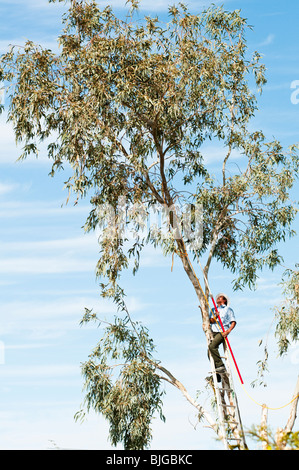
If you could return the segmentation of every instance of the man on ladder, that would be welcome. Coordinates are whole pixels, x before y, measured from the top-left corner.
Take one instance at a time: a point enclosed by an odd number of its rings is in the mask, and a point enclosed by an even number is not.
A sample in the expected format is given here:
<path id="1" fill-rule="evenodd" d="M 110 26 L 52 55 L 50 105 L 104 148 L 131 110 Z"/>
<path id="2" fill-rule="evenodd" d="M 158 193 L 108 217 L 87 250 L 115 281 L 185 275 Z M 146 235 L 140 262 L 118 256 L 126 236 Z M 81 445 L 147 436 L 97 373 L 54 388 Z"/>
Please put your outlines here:
<path id="1" fill-rule="evenodd" d="M 210 318 L 211 328 L 213 335 L 213 339 L 208 347 L 210 353 L 214 361 L 215 368 L 217 375 L 217 380 L 221 381 L 219 374 L 227 372 L 219 353 L 219 346 L 224 343 L 225 339 L 229 334 L 236 326 L 236 321 L 234 311 L 229 306 L 229 300 L 226 295 L 221 293 L 217 295 L 216 300 L 217 305 L 218 309 L 213 308 L 210 314 Z M 223 332 L 219 327 L 219 315 L 222 322 L 224 328 Z"/>
<path id="2" fill-rule="evenodd" d="M 208 347 L 212 362 L 213 377 L 207 377 L 208 381 L 213 388 L 217 402 L 221 429 L 226 450 L 235 448 L 242 449 L 247 448 L 236 396 L 232 379 L 227 354 L 227 345 L 234 359 L 227 337 L 236 325 L 236 321 L 234 311 L 230 308 L 228 297 L 224 294 L 218 294 L 216 298 L 216 304 L 213 298 L 214 308 L 210 314 L 210 321 L 213 338 Z M 219 347 L 222 343 L 224 347 L 224 354 L 227 367 L 225 367 L 219 352 Z M 221 385 L 216 385 L 216 381 L 221 383 Z"/>

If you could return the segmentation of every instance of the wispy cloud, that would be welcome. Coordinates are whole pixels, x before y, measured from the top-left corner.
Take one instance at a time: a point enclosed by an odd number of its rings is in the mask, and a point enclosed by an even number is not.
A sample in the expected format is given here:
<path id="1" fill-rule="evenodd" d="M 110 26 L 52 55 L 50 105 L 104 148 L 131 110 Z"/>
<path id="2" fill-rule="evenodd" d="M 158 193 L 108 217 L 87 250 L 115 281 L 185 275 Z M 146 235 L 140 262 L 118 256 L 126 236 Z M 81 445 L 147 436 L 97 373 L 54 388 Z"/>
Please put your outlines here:
<path id="1" fill-rule="evenodd" d="M 74 215 L 87 215 L 90 208 L 84 204 L 80 205 L 74 206 L 70 204 L 65 206 L 61 207 L 61 201 L 54 201 L 50 202 L 44 201 L 11 201 L 9 200 L 0 202 L 0 218 L 16 218 L 32 216 L 33 217 L 37 217 L 41 216 L 46 217 L 60 216 L 64 217 Z"/>
<path id="2" fill-rule="evenodd" d="M 51 365 L 31 365 L 27 367 L 21 366 L 20 367 L 16 366 L 5 367 L 1 369 L 1 378 L 15 378 L 18 382 L 21 378 L 23 384 L 25 379 L 29 380 L 36 379 L 50 379 L 76 375 L 79 376 L 79 368 L 73 365 L 63 364 L 55 364 Z"/>
<path id="3" fill-rule="evenodd" d="M 260 43 L 259 46 L 259 47 L 268 46 L 272 44 L 273 44 L 273 43 L 275 39 L 275 35 L 271 33 L 265 38 L 265 40 Z"/>
<path id="4" fill-rule="evenodd" d="M 66 256 L 62 258 L 58 256 L 54 257 L 33 257 L 11 258 L 7 258 L 6 260 L 2 260 L 0 266 L 0 274 L 32 274 L 36 275 L 41 274 L 58 274 L 69 273 L 90 272 L 95 268 L 95 264 L 91 261 L 79 259 L 71 259 Z"/>
<path id="5" fill-rule="evenodd" d="M 2 6 L 6 6 L 19 5 L 23 7 L 39 9 L 43 10 L 44 9 L 57 8 L 64 9 L 66 8 L 64 2 L 58 2 L 55 4 L 50 4 L 48 0 L 1 0 L 1 2 Z"/>
<path id="6" fill-rule="evenodd" d="M 22 240 L 18 241 L 2 243 L 0 249 L 1 254 L 0 273 L 5 274 L 59 274 L 71 272 L 94 272 L 96 261 L 96 251 L 97 245 L 96 239 L 92 234 L 90 235 L 69 239 L 39 241 L 35 242 Z"/>
<path id="7" fill-rule="evenodd" d="M 11 163 L 15 162 L 18 157 L 18 151 L 16 147 L 15 138 L 13 127 L 10 123 L 6 123 L 7 115 L 8 114 L 4 113 L 0 116 L 0 163 Z M 1 40 L 0 43 L 0 54 L 1 52 Z M 5 102 L 5 97 L 4 100 Z"/>
<path id="8" fill-rule="evenodd" d="M 0 182 L 0 196 L 11 192 L 15 190 L 17 186 L 18 185 L 13 184 L 9 184 L 3 183 Z"/>
<path id="9" fill-rule="evenodd" d="M 98 315 L 100 319 L 110 321 L 116 312 L 116 307 L 114 303 L 108 300 L 95 295 L 74 295 L 67 297 L 62 295 L 58 290 L 55 299 L 50 300 L 51 296 L 47 295 L 44 300 L 40 300 L 40 297 L 35 298 L 32 293 L 32 300 L 15 300 L 3 302 L 1 306 L 1 338 L 5 346 L 5 350 L 41 348 L 42 342 L 50 342 L 72 332 L 73 336 L 80 328 L 79 324 L 82 318 L 86 308 L 91 308 Z M 131 314 L 139 314 L 145 309 L 145 305 L 138 297 L 128 296 L 126 303 Z M 94 329 L 95 325 L 91 323 L 90 328 L 87 325 L 84 329 Z M 9 316 L 5 316 L 2 312 L 9 312 Z M 47 344 L 44 345 L 47 350 Z"/>
<path id="10" fill-rule="evenodd" d="M 87 234 L 79 237 L 71 238 L 60 239 L 39 241 L 22 241 L 24 240 L 3 243 L 0 249 L 4 254 L 7 252 L 32 252 L 36 254 L 43 253 L 56 253 L 60 251 L 68 253 L 73 252 L 80 252 L 93 251 L 91 246 L 96 244 L 96 239 L 94 234 Z"/>

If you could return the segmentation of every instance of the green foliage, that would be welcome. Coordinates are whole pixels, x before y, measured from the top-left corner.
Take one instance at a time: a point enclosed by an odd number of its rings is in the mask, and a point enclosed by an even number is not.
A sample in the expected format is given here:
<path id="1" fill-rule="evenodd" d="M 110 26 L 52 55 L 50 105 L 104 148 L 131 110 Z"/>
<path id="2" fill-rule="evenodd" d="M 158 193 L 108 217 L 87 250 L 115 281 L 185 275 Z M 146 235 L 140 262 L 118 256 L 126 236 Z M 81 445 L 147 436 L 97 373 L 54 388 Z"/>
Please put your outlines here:
<path id="1" fill-rule="evenodd" d="M 63 17 L 64 28 L 59 38 L 60 50 L 58 54 L 27 41 L 24 47 L 13 46 L 0 60 L 0 78 L 7 89 L 8 119 L 13 125 L 17 142 L 23 146 L 20 158 L 38 154 L 41 143 L 46 144 L 49 158 L 53 161 L 51 175 L 66 166 L 72 171 L 65 186 L 79 198 L 89 197 L 92 208 L 84 230 L 99 229 L 100 255 L 97 266 L 103 296 L 112 298 L 124 312 L 123 293 L 118 284 L 121 273 L 129 267 L 130 257 L 134 260 L 134 273 L 138 270 L 142 248 L 149 242 L 168 255 L 178 254 L 199 298 L 202 307 L 206 307 L 204 298 L 197 288 L 190 264 L 184 254 L 188 240 L 182 230 L 176 238 L 172 228 L 185 217 L 187 205 L 202 206 L 204 210 L 202 240 L 195 254 L 207 257 L 206 275 L 212 260 L 216 260 L 234 274 L 234 288 L 254 287 L 259 271 L 266 267 L 272 269 L 282 261 L 276 245 L 294 234 L 291 226 L 298 209 L 289 196 L 298 174 L 298 157 L 296 145 L 284 150 L 278 141 L 268 142 L 262 131 L 251 131 L 251 121 L 257 109 L 255 88 L 259 91 L 266 82 L 265 69 L 257 52 L 249 56 L 246 43 L 247 23 L 238 10 L 232 12 L 213 6 L 197 15 L 191 14 L 185 5 L 170 6 L 168 23 L 164 24 L 156 17 L 135 18 L 138 0 L 128 1 L 128 15 L 122 19 L 117 17 L 109 6 L 101 10 L 95 0 L 71 0 L 68 12 Z M 109 420 L 112 443 L 124 442 L 126 448 L 145 448 L 150 440 L 150 421 L 155 411 L 161 412 L 159 381 L 150 358 L 153 346 L 145 329 L 129 322 L 127 315 L 124 320 L 117 319 L 106 328 L 103 338 L 83 369 L 87 391 L 87 405 L 101 412 Z M 152 207 L 170 208 L 175 205 L 178 209 L 169 219 L 167 233 L 153 226 L 145 236 L 140 231 Z M 203 148 L 208 141 L 218 145 L 222 154 L 216 173 L 211 173 L 208 151 Z M 126 226 L 134 233 L 133 242 L 125 234 Z M 237 166 L 232 160 L 234 154 L 238 156 Z M 281 332 L 286 328 L 280 320 Z"/>
<path id="2" fill-rule="evenodd" d="M 275 333 L 275 337 L 277 338 L 278 352 L 280 356 L 282 356 L 288 353 L 290 345 L 298 342 L 299 336 L 299 277 L 298 264 L 296 264 L 295 269 L 287 269 L 284 274 L 282 283 L 284 300 L 280 305 L 274 308 L 275 316 L 273 320 L 276 322 Z M 265 372 L 268 372 L 268 352 L 267 337 L 266 340 L 260 340 L 259 346 L 263 345 L 263 358 L 257 362 L 258 370 L 258 378 L 251 384 L 254 386 L 258 384 L 266 386 L 264 380 Z"/>
<path id="3" fill-rule="evenodd" d="M 265 450 L 299 450 L 299 432 L 285 432 L 279 428 L 275 434 L 268 427 L 266 428 L 263 426 L 252 427 L 252 429 L 247 433 L 256 441 L 261 443 L 265 446 Z"/>
<path id="4" fill-rule="evenodd" d="M 155 413 L 159 414 L 160 418 L 164 420 L 161 397 L 163 393 L 160 389 L 160 379 L 155 373 L 155 363 L 152 358 L 154 347 L 146 329 L 138 323 L 133 323 L 128 315 L 124 320 L 116 316 L 114 323 L 106 324 L 100 341 L 90 356 L 88 361 L 83 364 L 82 371 L 84 377 L 86 393 L 85 402 L 88 411 L 91 408 L 100 413 L 106 418 L 110 426 L 110 439 L 113 446 L 123 442 L 125 450 L 138 450 L 147 448 L 151 440 L 151 421 Z M 93 312 L 87 309 L 82 323 L 93 320 L 98 321 Z M 76 416 L 77 420 L 85 414 L 82 409 Z"/>
<path id="5" fill-rule="evenodd" d="M 291 343 L 296 343 L 299 339 L 299 276 L 298 265 L 295 265 L 297 269 L 293 270 L 290 269 L 285 272 L 283 283 L 284 290 L 283 291 L 285 299 L 281 306 L 275 309 L 277 324 L 275 334 L 278 339 L 278 346 L 280 355 L 286 354 Z"/>
<path id="6" fill-rule="evenodd" d="M 182 207 L 186 204 L 202 204 L 204 208 L 203 244 L 197 255 L 207 253 L 235 273 L 235 288 L 254 287 L 258 273 L 264 266 L 273 268 L 282 261 L 275 245 L 293 233 L 291 227 L 297 209 L 288 197 L 298 171 L 298 158 L 295 146 L 286 153 L 278 141 L 268 142 L 261 131 L 249 132 L 249 124 L 257 108 L 255 94 L 251 91 L 255 85 L 260 89 L 265 83 L 264 67 L 257 52 L 247 57 L 246 35 L 247 25 L 239 10 L 229 12 L 214 6 L 197 15 L 192 15 L 184 4 L 169 7 L 169 22 L 165 25 L 156 18 L 147 17 L 135 21 L 134 14 L 139 2 L 129 2 L 129 13 L 126 19 L 117 19 L 110 6 L 100 10 L 95 1 L 72 0 L 68 13 L 63 17 L 64 29 L 59 38 L 60 51 L 58 55 L 27 40 L 25 48 L 13 47 L 1 57 L 0 67 L 2 79 L 10 90 L 8 115 L 14 126 L 17 141 L 24 144 L 21 158 L 27 158 L 29 154 L 38 155 L 39 142 L 47 141 L 48 155 L 53 161 L 52 175 L 66 164 L 72 168 L 72 174 L 65 186 L 82 198 L 89 194 L 93 208 L 85 228 L 91 230 L 102 224 L 100 209 L 106 202 L 117 212 L 118 197 L 124 196 L 126 211 L 137 203 L 143 207 L 146 215 L 153 204 Z M 147 241 L 161 246 L 166 254 L 180 252 L 179 243 L 170 235 L 137 239 L 126 253 L 123 240 L 111 240 L 117 236 L 109 230 L 101 238 L 101 256 L 97 268 L 98 276 L 105 276 L 113 286 L 122 271 L 128 267 L 128 257 L 134 257 L 137 271 L 142 248 Z M 216 179 L 209 170 L 202 147 L 209 139 L 223 146 L 223 157 L 219 167 L 222 177 Z M 232 152 L 237 152 L 240 156 L 236 170 L 230 164 Z M 136 233 L 136 216 L 131 215 L 129 222 Z"/>

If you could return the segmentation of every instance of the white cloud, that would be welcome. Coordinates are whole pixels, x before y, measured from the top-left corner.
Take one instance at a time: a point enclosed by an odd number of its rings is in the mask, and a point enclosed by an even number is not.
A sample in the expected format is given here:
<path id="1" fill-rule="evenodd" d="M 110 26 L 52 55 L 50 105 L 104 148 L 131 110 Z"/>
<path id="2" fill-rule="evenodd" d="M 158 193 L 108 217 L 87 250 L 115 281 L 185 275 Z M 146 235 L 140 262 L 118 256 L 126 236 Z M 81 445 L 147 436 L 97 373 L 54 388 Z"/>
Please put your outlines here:
<path id="1" fill-rule="evenodd" d="M 28 216 L 36 217 L 43 216 L 48 218 L 52 216 L 60 216 L 64 217 L 72 215 L 88 214 L 90 207 L 80 204 L 74 206 L 70 204 L 61 208 L 61 201 L 53 201 L 49 202 L 43 201 L 4 201 L 0 203 L 0 218 L 11 218 L 30 217 Z"/>
<path id="2" fill-rule="evenodd" d="M 44 9 L 47 8 L 47 9 L 54 8 L 61 8 L 65 9 L 65 5 L 64 2 L 57 2 L 55 6 L 55 4 L 50 4 L 48 0 L 1 0 L 2 5 L 7 5 L 9 6 L 14 5 L 25 6 L 28 8 Z"/>
<path id="3" fill-rule="evenodd" d="M 22 241 L 24 240 L 9 242 L 5 242 L 1 244 L 0 249 L 3 253 L 3 254 L 11 252 L 28 252 L 26 253 L 33 252 L 37 255 L 43 253 L 56 253 L 60 251 L 64 253 L 80 253 L 84 252 L 89 251 L 93 252 L 93 247 L 95 247 L 97 242 L 95 237 L 93 233 L 88 234 L 73 238 L 60 239 L 39 241 Z"/>
<path id="4" fill-rule="evenodd" d="M 3 242 L 0 246 L 1 257 L 0 270 L 0 274 L 53 274 L 87 272 L 94 272 L 96 263 L 97 240 L 92 234 L 86 236 L 58 240 L 32 241 L 23 241 Z"/>
<path id="5" fill-rule="evenodd" d="M 221 162 L 222 163 L 228 152 L 228 149 L 222 146 L 212 145 L 208 145 L 206 146 L 202 146 L 200 150 L 203 156 L 204 162 L 207 164 L 212 164 Z M 242 157 L 241 153 L 236 150 L 233 149 L 232 151 L 228 162 L 231 162 L 233 160 L 238 160 Z"/>
<path id="6" fill-rule="evenodd" d="M 31 365 L 24 368 L 24 365 L 20 366 L 7 366 L 1 367 L 0 373 L 1 379 L 10 378 L 15 378 L 23 381 L 24 378 L 29 380 L 36 379 L 44 379 L 63 378 L 73 376 L 79 376 L 80 372 L 79 366 L 69 364 Z"/>
<path id="7" fill-rule="evenodd" d="M 1 440 L 0 449 L 7 450 L 11 449 L 14 450 L 54 450 L 55 448 L 62 449 L 112 449 L 107 440 L 108 432 L 108 423 L 98 414 L 90 412 L 86 421 L 82 424 L 74 422 L 74 413 L 80 409 L 80 397 L 77 399 L 67 399 L 58 401 L 54 399 L 39 401 L 21 400 L 12 407 L 6 407 L 5 411 L 0 411 L 0 417 L 2 425 Z"/>
<path id="8" fill-rule="evenodd" d="M 6 194 L 11 192 L 15 190 L 17 185 L 13 184 L 10 184 L 0 183 L 0 196 L 4 194 Z"/>
<path id="9" fill-rule="evenodd" d="M 5 345 L 5 350 L 11 350 L 9 351 L 16 350 L 24 350 L 39 349 L 44 348 L 49 346 L 47 343 L 43 342 L 41 343 L 23 344 L 13 344 Z"/>
<path id="10" fill-rule="evenodd" d="M 275 37 L 275 35 L 271 33 L 269 34 L 268 35 L 264 41 L 259 44 L 259 47 L 263 46 L 267 46 L 273 44 Z"/>
<path id="11" fill-rule="evenodd" d="M 9 258 L 1 261 L 0 270 L 1 274 L 56 274 L 82 272 L 90 272 L 95 268 L 95 264 L 91 261 L 79 259 L 71 259 L 67 257 L 35 257 Z"/>
<path id="12" fill-rule="evenodd" d="M 160 249 L 156 249 L 151 245 L 146 245 L 143 249 L 140 258 L 140 267 L 143 268 L 154 268 L 169 267 L 170 269 L 172 261 L 170 256 L 166 257 L 162 254 Z M 133 265 L 133 260 L 132 262 L 132 267 Z"/>
<path id="13" fill-rule="evenodd" d="M 116 305 L 111 301 L 99 297 L 94 290 L 93 295 L 70 295 L 69 297 L 63 296 L 59 291 L 55 296 L 55 300 L 50 300 L 54 295 L 54 290 L 52 295 L 42 295 L 47 300 L 40 300 L 39 292 L 31 293 L 32 300 L 17 300 L 2 302 L 1 307 L 1 323 L 0 330 L 1 338 L 4 343 L 4 351 L 8 348 L 13 349 L 22 349 L 37 347 L 41 347 L 41 341 L 54 339 L 62 336 L 67 332 L 80 330 L 79 324 L 84 314 L 85 308 L 92 308 L 101 320 L 110 321 L 112 315 L 116 314 Z M 140 313 L 144 308 L 144 304 L 139 298 L 132 296 L 128 296 L 126 303 L 131 314 Z M 89 328 L 94 329 L 95 325 L 92 323 Z M 8 317 L 5 312 L 9 313 Z"/>
<path id="14" fill-rule="evenodd" d="M 6 122 L 7 116 L 6 112 L 0 116 L 0 163 L 14 163 L 18 157 L 18 150 L 16 146 L 14 133 L 12 124 Z"/>

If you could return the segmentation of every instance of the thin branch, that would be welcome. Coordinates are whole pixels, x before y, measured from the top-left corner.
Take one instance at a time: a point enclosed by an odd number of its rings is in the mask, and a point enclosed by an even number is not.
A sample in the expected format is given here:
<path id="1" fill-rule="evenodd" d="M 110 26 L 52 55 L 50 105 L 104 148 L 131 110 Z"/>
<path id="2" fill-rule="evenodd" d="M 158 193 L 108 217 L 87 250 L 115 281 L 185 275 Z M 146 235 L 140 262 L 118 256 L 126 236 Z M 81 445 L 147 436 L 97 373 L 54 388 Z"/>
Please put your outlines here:
<path id="1" fill-rule="evenodd" d="M 231 154 L 232 149 L 231 144 L 230 144 L 228 152 L 224 159 L 223 164 L 222 170 L 223 178 L 223 187 L 225 186 L 226 182 L 225 170 L 226 164 Z"/>

